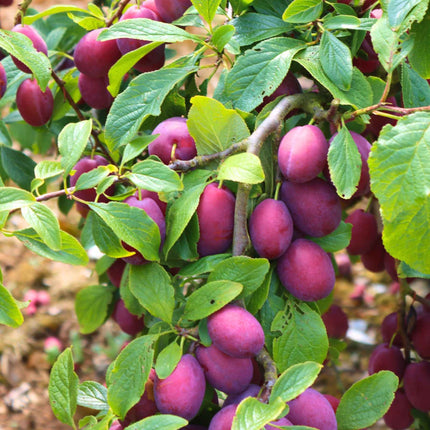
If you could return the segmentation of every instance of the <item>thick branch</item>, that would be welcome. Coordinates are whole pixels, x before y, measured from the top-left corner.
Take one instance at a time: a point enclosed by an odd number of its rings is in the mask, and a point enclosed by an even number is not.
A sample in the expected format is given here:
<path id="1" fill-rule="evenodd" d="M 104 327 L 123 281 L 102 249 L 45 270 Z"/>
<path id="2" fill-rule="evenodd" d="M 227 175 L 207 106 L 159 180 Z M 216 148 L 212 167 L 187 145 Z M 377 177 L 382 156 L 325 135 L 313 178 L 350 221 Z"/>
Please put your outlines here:
<path id="1" fill-rule="evenodd" d="M 116 19 L 120 17 L 126 6 L 130 1 L 131 0 L 121 0 L 116 11 L 106 22 L 106 27 L 110 27 Z"/>

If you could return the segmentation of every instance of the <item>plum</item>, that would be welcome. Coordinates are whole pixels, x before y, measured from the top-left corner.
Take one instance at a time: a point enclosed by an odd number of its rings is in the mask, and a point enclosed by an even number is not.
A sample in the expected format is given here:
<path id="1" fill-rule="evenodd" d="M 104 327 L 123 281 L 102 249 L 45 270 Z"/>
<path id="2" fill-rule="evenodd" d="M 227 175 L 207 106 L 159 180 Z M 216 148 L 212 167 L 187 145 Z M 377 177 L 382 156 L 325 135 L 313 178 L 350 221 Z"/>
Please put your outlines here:
<path id="1" fill-rule="evenodd" d="M 401 351 L 398 347 L 394 346 L 390 347 L 388 343 L 384 343 L 377 346 L 373 351 L 369 359 L 368 370 L 370 375 L 378 372 L 382 370 L 389 370 L 396 374 L 401 381 L 406 367 L 406 362 Z"/>
<path id="2" fill-rule="evenodd" d="M 284 177 L 289 181 L 300 183 L 307 182 L 317 177 L 327 163 L 328 143 L 324 135 L 320 129 L 313 125 L 306 125 L 292 128 L 281 140 L 278 151 L 278 161 L 279 167 Z"/>
<path id="3" fill-rule="evenodd" d="M 291 242 L 293 231 L 293 222 L 287 207 L 284 202 L 272 199 L 266 199 L 257 205 L 251 215 L 249 222 L 249 231 L 252 244 L 259 256 L 269 259 L 277 259 L 286 251 Z"/>
<path id="4" fill-rule="evenodd" d="M 308 388 L 294 400 L 288 402 L 290 409 L 286 418 L 290 420 L 295 425 L 302 425 L 316 428 L 320 430 L 337 430 L 337 424 L 336 417 L 332 407 L 328 400 L 321 394 L 313 388 Z"/>
<path id="5" fill-rule="evenodd" d="M 126 265 L 126 263 L 121 259 L 116 259 L 112 265 L 108 268 L 106 272 L 109 279 L 114 286 L 118 288 L 120 287 L 122 276 L 124 272 Z"/>
<path id="6" fill-rule="evenodd" d="M 185 353 L 181 358 L 178 364 L 172 373 L 166 379 L 161 379 L 156 375 L 154 382 L 154 392 L 155 402 L 159 411 L 163 414 L 171 414 L 180 416 L 188 420 L 193 419 L 197 414 L 204 398 L 206 384 L 203 370 L 194 356 Z"/>
<path id="7" fill-rule="evenodd" d="M 370 134 L 375 138 L 379 138 L 378 137 L 382 129 L 385 125 L 390 124 L 394 126 L 397 122 L 397 120 L 390 118 L 385 117 L 378 115 L 372 115 L 369 123 L 364 133 L 365 135 Z M 398 105 L 395 97 L 387 97 L 387 102 L 393 106 L 398 108 Z M 396 113 L 390 113 L 393 115 Z"/>
<path id="8" fill-rule="evenodd" d="M 415 325 L 411 333 L 411 340 L 413 344 L 415 350 L 421 358 L 426 359 L 430 359 L 430 313 L 421 313 L 417 318 Z"/>
<path id="9" fill-rule="evenodd" d="M 346 314 L 340 306 L 332 304 L 328 310 L 322 315 L 322 319 L 325 325 L 327 332 L 328 337 L 332 338 L 343 339 L 346 335 L 349 326 L 348 322 L 348 318 Z"/>
<path id="10" fill-rule="evenodd" d="M 74 61 L 77 68 L 81 73 L 93 78 L 102 77 L 106 76 L 114 63 L 121 57 L 121 53 L 118 48 L 116 40 L 98 41 L 97 38 L 99 35 L 105 28 L 100 28 L 91 31 L 83 36 L 76 46 L 74 52 Z"/>
<path id="11" fill-rule="evenodd" d="M 191 5 L 191 0 L 154 0 L 154 3 L 159 16 L 161 17 L 164 22 L 171 22 L 176 20 L 181 17 L 184 13 Z"/>
<path id="12" fill-rule="evenodd" d="M 52 93 L 49 87 L 43 92 L 35 79 L 28 78 L 21 83 L 16 94 L 16 101 L 17 107 L 24 121 L 35 127 L 41 126 L 47 123 L 50 119 L 53 113 L 54 101 Z"/>
<path id="13" fill-rule="evenodd" d="M 133 336 L 136 335 L 142 331 L 144 327 L 144 319 L 143 314 L 141 317 L 131 314 L 129 310 L 127 309 L 123 300 L 119 299 L 116 303 L 112 315 L 112 317 L 119 326 L 123 332 Z"/>
<path id="14" fill-rule="evenodd" d="M 145 198 L 150 198 L 154 200 L 157 204 L 163 213 L 164 216 L 166 213 L 167 207 L 167 203 L 160 200 L 159 196 L 157 192 L 149 191 L 150 190 L 138 189 L 134 194 L 134 196 L 141 200 Z"/>
<path id="15" fill-rule="evenodd" d="M 78 86 L 83 100 L 86 104 L 92 108 L 97 109 L 108 109 L 112 104 L 114 99 L 106 87 L 110 84 L 107 76 L 96 77 L 92 77 L 82 73 L 80 73 L 78 80 Z"/>
<path id="16" fill-rule="evenodd" d="M 306 239 L 296 239 L 290 246 L 286 252 L 278 261 L 277 272 L 282 285 L 295 297 L 305 301 L 314 301 L 322 299 L 328 296 L 334 287 L 335 281 L 335 273 L 329 256 L 318 244 Z"/>
<path id="17" fill-rule="evenodd" d="M 375 216 L 373 214 L 365 212 L 361 209 L 355 209 L 345 220 L 344 222 L 352 224 L 351 240 L 347 248 L 348 253 L 352 255 L 359 255 L 364 254 L 372 250 L 375 245 L 378 238 L 377 223 Z"/>
<path id="18" fill-rule="evenodd" d="M 222 352 L 213 343 L 210 347 L 199 346 L 196 350 L 196 357 L 204 371 L 206 379 L 212 387 L 228 394 L 237 394 L 243 392 L 250 384 L 253 374 L 253 367 L 250 358 L 234 358 Z"/>
<path id="19" fill-rule="evenodd" d="M 6 72 L 2 63 L 0 63 L 0 99 L 3 97 L 6 91 L 7 87 L 7 77 Z"/>
<path id="20" fill-rule="evenodd" d="M 381 331 L 383 342 L 389 344 L 391 343 L 399 348 L 403 347 L 403 341 L 398 331 L 398 316 L 397 312 L 392 312 L 385 317 L 382 322 L 381 327 Z"/>
<path id="21" fill-rule="evenodd" d="M 222 253 L 228 250 L 232 243 L 234 222 L 235 198 L 234 194 L 225 186 L 219 187 L 217 183 L 210 183 L 205 188 L 201 196 L 197 211 L 198 220 L 200 232 L 200 237 L 197 246 L 200 257 Z"/>
<path id="22" fill-rule="evenodd" d="M 42 52 L 43 54 L 48 55 L 48 51 L 46 43 L 44 40 L 35 28 L 28 25 L 24 25 L 18 24 L 13 27 L 11 31 L 19 33 L 24 35 L 29 38 L 32 42 L 33 46 L 38 52 Z M 23 63 L 16 58 L 12 56 L 12 59 L 18 69 L 26 73 L 32 73 L 32 71 Z"/>
<path id="23" fill-rule="evenodd" d="M 118 420 L 116 420 L 110 425 L 109 430 L 123 430 L 124 428 Z"/>
<path id="24" fill-rule="evenodd" d="M 165 61 L 164 46 L 161 45 L 146 55 L 134 65 L 135 69 L 141 72 L 148 72 L 157 70 L 163 66 Z M 152 10 L 142 5 L 141 6 L 133 5 L 121 16 L 120 21 L 129 20 L 127 19 L 144 18 L 157 21 L 161 18 Z M 148 41 L 139 40 L 137 39 L 121 38 L 116 40 L 119 50 L 123 55 L 131 51 L 135 50 L 148 43 Z"/>
<path id="25" fill-rule="evenodd" d="M 280 426 L 281 427 L 289 426 L 293 426 L 292 422 L 286 418 L 284 417 L 279 420 L 272 422 L 264 427 L 265 430 L 278 430 Z"/>
<path id="26" fill-rule="evenodd" d="M 195 142 L 188 131 L 186 118 L 178 117 L 172 117 L 159 123 L 153 130 L 152 135 L 159 135 L 156 139 L 149 144 L 148 149 L 149 154 L 158 156 L 165 165 L 176 159 L 183 160 L 189 160 L 195 157 L 197 153 Z"/>
<path id="27" fill-rule="evenodd" d="M 340 402 L 340 399 L 329 394 L 323 394 L 323 395 L 328 401 L 332 407 L 335 413 L 336 413 L 338 407 Z"/>
<path id="28" fill-rule="evenodd" d="M 232 304 L 228 304 L 221 309 L 209 316 L 207 325 L 209 335 L 214 345 L 219 349 L 226 354 L 236 358 L 250 358 L 258 354 L 264 346 L 264 332 L 260 323 L 252 314 L 242 307 Z"/>
<path id="29" fill-rule="evenodd" d="M 406 394 L 401 390 L 397 390 L 393 401 L 389 409 L 383 418 L 386 425 L 394 430 L 404 430 L 409 429 L 413 422 L 414 422 L 414 418 L 411 413 L 412 406 L 407 398 Z"/>
<path id="30" fill-rule="evenodd" d="M 164 243 L 166 231 L 165 220 L 164 216 L 161 210 L 157 204 L 153 199 L 149 198 L 144 198 L 141 200 L 135 196 L 130 196 L 123 201 L 130 206 L 139 208 L 143 210 L 157 225 L 159 229 L 161 242 L 160 243 L 160 251 Z M 142 254 L 132 247 L 125 243 L 123 243 L 124 248 L 130 251 L 135 251 L 134 255 L 126 257 L 123 257 L 123 260 L 128 263 L 134 265 L 139 265 L 144 264 L 148 262 L 143 256 Z"/>
<path id="31" fill-rule="evenodd" d="M 304 233 L 314 237 L 320 237 L 325 236 L 331 233 L 339 226 L 342 216 L 342 210 L 340 200 L 335 189 L 332 185 L 320 178 L 316 178 L 306 183 L 293 183 L 286 180 L 281 187 L 281 198 L 287 206 L 293 219 L 294 226 Z"/>
<path id="32" fill-rule="evenodd" d="M 399 280 L 397 272 L 397 260 L 385 251 L 384 258 L 384 267 L 387 272 L 393 281 L 397 282 Z"/>
<path id="33" fill-rule="evenodd" d="M 251 397 L 257 397 L 261 389 L 261 386 L 254 384 L 250 384 L 245 390 L 239 393 L 235 394 L 230 394 L 225 400 L 223 404 L 224 407 L 229 405 L 232 404 L 238 405 L 240 402 L 246 398 Z"/>
<path id="34" fill-rule="evenodd" d="M 425 361 L 415 363 L 411 363 L 407 365 L 404 375 L 403 383 L 405 392 L 408 399 L 412 406 L 417 409 L 424 412 L 430 412 L 430 362 Z"/>
<path id="35" fill-rule="evenodd" d="M 210 422 L 208 430 L 231 430 L 232 424 L 236 413 L 237 405 L 232 404 L 222 408 L 220 411 L 215 414 Z"/>
<path id="36" fill-rule="evenodd" d="M 361 261 L 366 269 L 372 272 L 380 272 L 385 269 L 384 260 L 386 252 L 382 240 L 382 236 L 383 235 L 379 234 L 376 239 L 374 246 L 367 252 L 361 255 Z"/>
<path id="37" fill-rule="evenodd" d="M 371 38 L 369 33 L 367 33 L 360 47 L 360 49 L 356 56 L 353 59 L 353 65 L 359 69 L 362 73 L 366 74 L 370 74 L 377 70 L 380 65 L 378 57 L 373 47 Z"/>

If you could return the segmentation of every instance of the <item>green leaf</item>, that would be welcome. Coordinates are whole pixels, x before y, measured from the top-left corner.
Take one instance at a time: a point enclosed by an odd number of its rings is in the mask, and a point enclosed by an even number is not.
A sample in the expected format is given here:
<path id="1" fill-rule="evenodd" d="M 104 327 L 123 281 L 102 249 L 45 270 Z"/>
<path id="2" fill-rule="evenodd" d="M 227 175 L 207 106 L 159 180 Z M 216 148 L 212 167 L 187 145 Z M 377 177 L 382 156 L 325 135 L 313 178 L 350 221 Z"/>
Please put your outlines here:
<path id="1" fill-rule="evenodd" d="M 251 153 L 241 153 L 229 157 L 222 162 L 219 168 L 218 176 L 218 180 L 229 180 L 249 184 L 257 184 L 263 182 L 265 177 L 263 169 L 259 157 Z"/>
<path id="2" fill-rule="evenodd" d="M 0 33 L 0 47 L 23 63 L 31 70 L 39 85 L 42 91 L 45 91 L 51 77 L 51 65 L 47 56 L 43 53 L 39 52 L 35 49 L 31 40 L 26 36 L 18 32 L 14 32 L 7 30 L 2 30 Z"/>
<path id="3" fill-rule="evenodd" d="M 206 22 L 210 24 L 214 19 L 216 14 L 217 9 L 221 2 L 221 0 L 191 0 L 192 3 L 196 9 L 199 14 L 203 17 Z"/>
<path id="4" fill-rule="evenodd" d="M 155 42 L 175 43 L 190 40 L 200 44 L 202 43 L 202 39 L 199 37 L 171 24 L 144 18 L 135 18 L 135 19 L 124 21 L 120 21 L 109 28 L 101 32 L 97 40 L 101 41 L 110 40 L 115 40 L 121 38 L 127 38 Z"/>
<path id="5" fill-rule="evenodd" d="M 0 187 L 0 211 L 9 211 L 22 208 L 28 206 L 35 204 L 36 198 L 32 194 L 27 191 L 18 188 L 12 187 Z"/>
<path id="6" fill-rule="evenodd" d="M 351 105 L 356 108 L 364 108 L 372 105 L 373 99 L 373 95 L 371 87 L 365 76 L 356 68 L 353 68 L 353 72 L 351 86 L 348 91 L 343 91 L 334 83 L 329 79 L 322 68 L 320 61 L 320 54 L 318 46 L 311 46 L 299 54 L 293 59 L 301 65 L 322 85 L 332 94 L 334 98 L 338 98 L 341 104 Z"/>
<path id="7" fill-rule="evenodd" d="M 384 224 L 383 237 L 384 245 L 388 253 L 394 257 L 405 262 L 414 269 L 424 273 L 430 273 L 430 255 L 421 251 L 430 247 L 430 230 L 429 226 L 430 212 L 430 201 L 429 197 L 430 181 L 430 113 L 419 112 L 400 119 L 395 127 L 386 126 L 381 133 L 377 142 L 373 144 L 368 163 L 371 179 L 371 189 L 380 202 L 382 218 Z"/>
<path id="8" fill-rule="evenodd" d="M 423 78 L 430 79 L 430 51 L 428 48 L 430 45 L 430 11 L 428 11 L 423 21 L 414 25 L 412 28 L 412 36 L 414 36 L 414 45 L 409 55 L 409 61 L 414 70 Z"/>
<path id="9" fill-rule="evenodd" d="M 293 365 L 307 361 L 314 361 L 321 364 L 326 358 L 328 349 L 328 341 L 325 326 L 319 314 L 311 309 L 309 305 L 304 303 L 294 303 L 289 305 L 287 312 L 282 311 L 281 318 L 281 323 L 272 327 L 272 331 L 282 330 L 282 335 L 274 339 L 273 344 L 273 357 L 276 363 L 278 369 L 282 372 Z"/>
<path id="10" fill-rule="evenodd" d="M 2 324 L 15 328 L 21 325 L 24 321 L 23 316 L 15 300 L 8 290 L 0 283 L 0 324 Z"/>
<path id="11" fill-rule="evenodd" d="M 78 391 L 78 377 L 74 371 L 74 365 L 71 348 L 67 348 L 59 355 L 51 370 L 48 390 L 51 407 L 56 417 L 62 422 L 73 427 L 75 429 L 76 427 L 73 420 L 73 416 L 76 410 Z"/>
<path id="12" fill-rule="evenodd" d="M 322 67 L 324 71 L 331 81 L 335 83 L 341 90 L 348 91 L 351 86 L 353 70 L 351 54 L 349 48 L 331 33 L 328 31 L 324 31 L 320 43 L 320 59 Z"/>
<path id="13" fill-rule="evenodd" d="M 208 279 L 209 282 L 220 280 L 228 280 L 237 282 L 243 285 L 243 291 L 240 297 L 242 298 L 251 294 L 261 286 L 270 268 L 268 260 L 261 258 L 252 258 L 244 256 L 235 256 L 230 258 L 225 259 L 215 266 Z"/>
<path id="14" fill-rule="evenodd" d="M 108 386 L 108 403 L 113 412 L 123 420 L 129 409 L 139 401 L 144 391 L 147 380 L 152 366 L 154 353 L 153 344 L 157 337 L 151 335 L 147 335 L 138 338 L 129 343 L 120 353 L 114 362 L 112 366 L 109 378 L 107 378 Z"/>
<path id="15" fill-rule="evenodd" d="M 222 52 L 225 46 L 229 43 L 233 36 L 235 32 L 234 26 L 230 25 L 224 25 L 217 27 L 214 31 L 211 41 L 214 46 L 218 52 Z"/>
<path id="16" fill-rule="evenodd" d="M 92 124 L 92 119 L 89 120 L 81 121 L 77 123 L 70 123 L 65 126 L 58 136 L 58 145 L 59 151 L 62 157 L 61 164 L 64 170 L 64 175 L 67 176 L 75 165 L 79 160 L 88 142 L 88 140 L 91 134 Z"/>
<path id="17" fill-rule="evenodd" d="M 387 412 L 394 398 L 394 394 L 398 387 L 399 382 L 398 377 L 389 371 L 381 371 L 357 382 L 350 387 L 343 395 L 340 403 L 337 409 L 336 416 L 339 430 L 350 430 L 361 429 L 372 425 Z"/>
<path id="18" fill-rule="evenodd" d="M 55 177 L 63 173 L 63 169 L 60 161 L 47 160 L 43 160 L 37 164 L 34 169 L 36 178 L 47 179 Z"/>
<path id="19" fill-rule="evenodd" d="M 223 151 L 228 148 L 233 144 L 241 141 L 250 135 L 247 125 L 241 116 L 234 110 L 225 108 L 219 101 L 208 97 L 196 96 L 191 99 L 192 106 L 189 113 L 187 124 L 190 134 L 195 140 L 197 151 L 199 155 L 205 155 Z"/>
<path id="20" fill-rule="evenodd" d="M 125 146 L 121 162 L 121 168 L 125 164 L 138 156 L 142 154 L 142 153 L 147 147 L 151 142 L 157 138 L 157 136 L 151 135 L 145 135 L 135 139 Z"/>
<path id="21" fill-rule="evenodd" d="M 235 27 L 236 31 L 232 39 L 241 46 L 245 46 L 250 45 L 256 42 L 283 34 L 289 32 L 293 29 L 292 25 L 275 16 L 251 12 L 235 18 L 230 23 Z"/>
<path id="22" fill-rule="evenodd" d="M 334 16 L 328 16 L 328 19 L 324 20 L 323 26 L 327 30 L 351 29 L 356 30 L 370 30 L 374 23 L 374 19 L 365 19 L 367 18 L 360 19 L 355 16 L 349 15 L 338 15 Z"/>
<path id="23" fill-rule="evenodd" d="M 173 371 L 176 367 L 180 360 L 182 356 L 182 348 L 174 341 L 161 351 L 158 356 L 156 361 L 155 368 L 157 375 L 160 379 L 164 379 L 168 377 Z"/>
<path id="24" fill-rule="evenodd" d="M 152 115 L 157 117 L 161 112 L 161 106 L 165 98 L 175 85 L 183 80 L 190 74 L 198 70 L 195 66 L 165 67 L 157 71 L 141 74 L 131 81 L 126 90 L 121 93 L 115 100 L 109 112 L 106 122 L 106 132 L 105 136 L 108 147 L 112 151 L 131 141 L 131 140 L 145 119 Z M 127 25 L 132 21 L 136 21 L 136 19 L 128 20 Z"/>
<path id="25" fill-rule="evenodd" d="M 285 408 L 286 407 L 285 403 L 280 398 L 276 398 L 273 402 L 266 404 L 252 397 L 248 397 L 239 404 L 233 421 L 232 430 L 259 430 L 272 421 L 276 420 Z"/>
<path id="26" fill-rule="evenodd" d="M 61 239 L 59 222 L 56 215 L 52 211 L 50 208 L 36 201 L 33 205 L 23 207 L 21 211 L 24 218 L 37 233 L 47 246 L 52 249 L 57 251 L 61 249 Z"/>
<path id="27" fill-rule="evenodd" d="M 10 135 L 9 131 L 6 126 L 3 120 L 0 120 L 0 143 L 9 147 L 12 146 L 12 139 Z"/>
<path id="28" fill-rule="evenodd" d="M 328 155 L 328 162 L 331 180 L 339 196 L 345 199 L 350 199 L 355 192 L 360 179 L 362 162 L 360 154 L 356 145 L 347 127 L 343 126 L 330 144 Z"/>
<path id="29" fill-rule="evenodd" d="M 402 95 L 403 103 L 405 108 L 422 107 L 430 105 L 430 84 L 405 62 L 402 66 L 401 82 L 402 88 Z"/>
<path id="30" fill-rule="evenodd" d="M 303 392 L 314 383 L 323 366 L 318 363 L 307 361 L 309 362 L 300 363 L 293 365 L 280 375 L 272 389 L 271 398 L 280 397 L 282 401 L 287 402 L 295 398 Z"/>
<path id="31" fill-rule="evenodd" d="M 125 203 L 111 202 L 109 203 L 87 203 L 90 207 L 113 231 L 119 238 L 132 247 L 136 249 L 148 260 L 155 261 L 159 260 L 160 232 L 158 226 L 142 209 L 130 206 Z"/>
<path id="32" fill-rule="evenodd" d="M 84 381 L 79 385 L 78 389 L 77 404 L 81 406 L 95 410 L 102 411 L 109 411 L 109 406 L 107 402 L 107 391 L 106 387 L 97 382 L 93 381 Z"/>
<path id="33" fill-rule="evenodd" d="M 413 277 L 425 279 L 430 279 L 430 273 L 425 274 L 415 270 L 410 267 L 404 262 L 400 262 L 399 266 L 397 268 L 398 273 L 401 278 Z"/>
<path id="34" fill-rule="evenodd" d="M 316 20 L 321 15 L 323 8 L 323 4 L 322 0 L 294 0 L 287 8 L 284 13 L 282 17 L 285 21 L 292 23 L 307 23 Z"/>
<path id="35" fill-rule="evenodd" d="M 349 245 L 351 238 L 352 224 L 346 223 L 342 221 L 341 222 L 338 227 L 333 232 L 326 236 L 317 238 L 312 237 L 308 238 L 320 246 L 327 252 L 336 252 L 341 250 L 345 248 Z"/>
<path id="36" fill-rule="evenodd" d="M 389 22 L 390 26 L 395 28 L 400 26 L 410 11 L 417 5 L 422 1 L 420 0 L 391 0 L 388 4 L 388 14 Z"/>
<path id="37" fill-rule="evenodd" d="M 85 251 L 79 241 L 69 234 L 63 231 L 60 231 L 61 241 L 61 248 L 59 251 L 55 251 L 48 247 L 33 228 L 24 229 L 16 231 L 12 234 L 18 239 L 28 248 L 35 253 L 49 259 L 73 265 L 87 265 L 89 260 Z"/>
<path id="38" fill-rule="evenodd" d="M 100 327 L 108 317 L 108 310 L 113 298 L 113 294 L 116 290 L 116 287 L 111 286 L 94 285 L 86 287 L 78 292 L 75 299 L 75 310 L 79 324 L 81 333 L 86 334 L 92 333 Z"/>
<path id="39" fill-rule="evenodd" d="M 248 112 L 262 103 L 264 97 L 271 94 L 279 86 L 286 75 L 290 67 L 291 61 L 297 52 L 307 47 L 303 42 L 292 38 L 278 37 L 260 42 L 251 49 L 247 50 L 244 55 L 239 57 L 231 70 L 227 74 L 222 94 L 216 93 L 216 98 L 225 103 L 231 102 L 235 108 Z"/>
<path id="40" fill-rule="evenodd" d="M 150 159 L 147 159 L 132 166 L 132 174 L 125 175 L 138 187 L 150 191 L 170 193 L 171 192 L 180 191 L 183 189 L 183 185 L 179 176 L 177 173 L 161 162 Z"/>
<path id="41" fill-rule="evenodd" d="M 174 291 L 169 274 L 165 270 L 162 266 L 156 263 L 151 263 L 138 266 L 132 266 L 130 270 L 129 287 L 132 293 L 138 300 L 141 305 L 150 313 L 154 316 L 168 323 L 172 322 L 173 311 L 175 304 Z"/>
<path id="42" fill-rule="evenodd" d="M 92 14 L 87 10 L 77 6 L 65 5 L 57 5 L 47 9 L 42 12 L 32 15 L 28 15 L 23 17 L 23 24 L 30 25 L 34 22 L 46 16 L 50 16 L 59 13 L 74 12 L 84 13 L 90 15 Z"/>
<path id="43" fill-rule="evenodd" d="M 22 152 L 1 145 L 0 150 L 0 161 L 3 168 L 7 175 L 20 187 L 29 191 L 31 190 L 31 184 L 34 177 L 34 171 L 36 164 L 33 160 Z"/>
<path id="44" fill-rule="evenodd" d="M 188 422 L 188 421 L 180 417 L 173 415 L 165 414 L 148 417 L 131 425 L 127 427 L 127 430 L 177 430 L 183 428 Z"/>
<path id="45" fill-rule="evenodd" d="M 183 318 L 192 321 L 200 320 L 212 314 L 230 302 L 242 292 L 243 286 L 236 282 L 225 280 L 209 282 L 195 291 L 188 297 L 183 314 Z"/>
<path id="46" fill-rule="evenodd" d="M 178 275 L 185 278 L 186 277 L 197 276 L 206 273 L 211 272 L 217 264 L 230 256 L 230 254 L 217 254 L 215 255 L 206 256 L 201 258 L 197 261 L 186 265 L 179 271 Z"/>
<path id="47" fill-rule="evenodd" d="M 103 165 L 89 171 L 81 174 L 76 183 L 74 192 L 75 191 L 92 188 L 96 187 L 99 183 L 109 175 L 111 171 L 108 166 Z"/>

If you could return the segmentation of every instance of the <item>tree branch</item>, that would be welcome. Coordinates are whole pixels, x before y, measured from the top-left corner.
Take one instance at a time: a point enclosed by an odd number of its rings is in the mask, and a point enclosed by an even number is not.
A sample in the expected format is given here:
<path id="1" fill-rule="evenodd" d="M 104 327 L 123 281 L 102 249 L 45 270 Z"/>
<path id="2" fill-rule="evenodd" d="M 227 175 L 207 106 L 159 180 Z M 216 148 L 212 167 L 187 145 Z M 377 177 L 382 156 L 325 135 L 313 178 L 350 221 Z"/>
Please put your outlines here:
<path id="1" fill-rule="evenodd" d="M 20 24 L 22 23 L 22 19 L 26 12 L 32 1 L 33 0 L 24 0 L 23 2 L 18 5 L 18 10 L 15 16 L 14 21 L 14 25 Z"/>
<path id="2" fill-rule="evenodd" d="M 115 12 L 106 22 L 106 27 L 110 27 L 116 19 L 120 17 L 126 6 L 130 1 L 131 0 L 121 0 L 119 3 L 118 8 Z"/>
<path id="3" fill-rule="evenodd" d="M 257 362 L 263 367 L 264 371 L 264 376 L 265 382 L 263 390 L 259 397 L 262 402 L 267 403 L 274 385 L 278 377 L 276 366 L 274 361 L 271 357 L 267 350 L 264 347 L 256 357 Z"/>

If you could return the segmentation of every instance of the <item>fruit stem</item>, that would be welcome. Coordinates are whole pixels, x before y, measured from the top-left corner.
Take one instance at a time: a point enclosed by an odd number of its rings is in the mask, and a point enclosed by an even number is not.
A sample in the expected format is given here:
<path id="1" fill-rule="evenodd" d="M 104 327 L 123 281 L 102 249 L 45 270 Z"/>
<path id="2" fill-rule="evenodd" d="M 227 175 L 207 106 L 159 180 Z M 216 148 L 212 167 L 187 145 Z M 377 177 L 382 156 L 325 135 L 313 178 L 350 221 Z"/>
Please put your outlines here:
<path id="1" fill-rule="evenodd" d="M 21 24 L 22 22 L 22 20 L 26 12 L 32 1 L 33 0 L 24 0 L 23 2 L 18 5 L 18 10 L 16 15 L 15 16 L 14 21 L 14 25 Z"/>
<path id="2" fill-rule="evenodd" d="M 276 186 L 274 197 L 274 200 L 278 200 L 279 198 L 279 193 L 281 186 L 281 181 L 277 181 Z"/>

